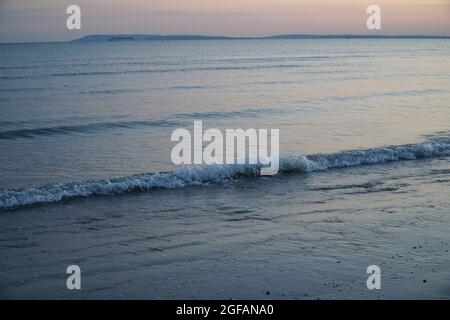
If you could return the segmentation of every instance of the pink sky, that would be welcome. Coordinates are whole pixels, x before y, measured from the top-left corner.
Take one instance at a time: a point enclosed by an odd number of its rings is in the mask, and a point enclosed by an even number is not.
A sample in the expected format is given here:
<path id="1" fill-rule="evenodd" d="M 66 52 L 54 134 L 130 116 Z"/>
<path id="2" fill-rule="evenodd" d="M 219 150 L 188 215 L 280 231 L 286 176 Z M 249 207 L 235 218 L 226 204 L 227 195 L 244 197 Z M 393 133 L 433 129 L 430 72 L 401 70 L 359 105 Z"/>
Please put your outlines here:
<path id="1" fill-rule="evenodd" d="M 0 0 L 0 42 L 49 41 L 70 40 L 88 34 L 109 33 L 184 34 L 198 34 L 244 36 L 253 36 L 294 33 L 334 34 L 341 33 L 364 34 L 405 34 L 450 35 L 450 0 L 344 0 L 340 1 L 322 0 L 145 0 L 129 0 L 125 1 L 101 0 Z M 78 31 L 68 31 L 65 26 L 66 15 L 65 8 L 72 4 L 80 5 L 82 12 L 82 29 Z M 372 4 L 380 5 L 382 12 L 382 31 L 370 31 L 366 29 L 366 7 Z"/>

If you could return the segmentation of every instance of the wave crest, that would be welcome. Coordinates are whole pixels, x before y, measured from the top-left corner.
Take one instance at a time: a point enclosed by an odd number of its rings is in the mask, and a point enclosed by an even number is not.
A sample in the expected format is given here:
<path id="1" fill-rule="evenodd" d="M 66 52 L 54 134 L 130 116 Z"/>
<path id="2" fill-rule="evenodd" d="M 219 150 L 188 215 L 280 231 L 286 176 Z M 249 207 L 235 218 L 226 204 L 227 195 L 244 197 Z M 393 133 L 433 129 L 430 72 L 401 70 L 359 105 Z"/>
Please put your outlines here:
<path id="1" fill-rule="evenodd" d="M 152 173 L 102 180 L 62 184 L 55 184 L 39 187 L 34 187 L 17 190 L 0 190 L 0 208 L 11 208 L 42 203 L 50 203 L 72 198 L 87 197 L 97 195 L 110 195 L 157 189 L 169 189 L 225 182 L 241 177 L 255 177 L 259 175 L 260 165 L 220 165 L 189 167 L 184 167 L 172 172 Z M 338 153 L 303 155 L 281 155 L 279 173 L 298 172 L 304 173 L 365 165 L 378 164 L 395 161 L 410 160 L 446 156 L 450 156 L 450 141 L 434 141 L 423 143 L 383 147 L 368 149 L 337 152 Z"/>

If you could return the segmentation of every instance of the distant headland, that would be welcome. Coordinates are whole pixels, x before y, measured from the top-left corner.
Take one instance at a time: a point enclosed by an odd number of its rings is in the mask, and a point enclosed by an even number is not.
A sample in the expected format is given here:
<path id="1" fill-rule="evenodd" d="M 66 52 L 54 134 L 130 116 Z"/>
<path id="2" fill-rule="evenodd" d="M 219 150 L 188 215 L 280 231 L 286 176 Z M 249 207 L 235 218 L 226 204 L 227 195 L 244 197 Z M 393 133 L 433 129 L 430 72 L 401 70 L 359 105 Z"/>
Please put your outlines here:
<path id="1" fill-rule="evenodd" d="M 276 39 L 450 39 L 450 36 L 411 35 L 359 35 L 349 34 L 327 35 L 303 34 L 293 34 L 277 35 L 257 37 L 242 37 L 220 36 L 196 35 L 165 35 L 143 34 L 127 34 L 123 35 L 119 34 L 112 34 L 108 35 L 104 34 L 99 34 L 97 35 L 89 35 L 73 40 L 76 42 L 88 42 L 111 41 L 163 41 L 186 40 L 253 40 Z"/>

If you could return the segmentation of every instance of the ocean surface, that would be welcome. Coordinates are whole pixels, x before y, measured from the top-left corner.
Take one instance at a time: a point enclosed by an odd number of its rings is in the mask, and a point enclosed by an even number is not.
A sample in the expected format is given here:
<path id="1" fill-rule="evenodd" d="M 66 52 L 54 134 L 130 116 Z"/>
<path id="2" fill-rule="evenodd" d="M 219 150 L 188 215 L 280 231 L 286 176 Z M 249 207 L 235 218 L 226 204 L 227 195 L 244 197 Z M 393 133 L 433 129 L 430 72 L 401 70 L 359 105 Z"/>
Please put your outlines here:
<path id="1" fill-rule="evenodd" d="M 140 41 L 130 42 L 0 44 L 0 297 L 34 297 L 243 298 L 265 298 L 268 291 L 275 298 L 392 297 L 450 297 L 450 258 L 448 254 L 450 199 L 450 40 L 426 39 L 313 39 L 307 40 Z M 255 165 L 191 167 L 177 167 L 170 161 L 172 131 L 180 127 L 192 130 L 194 120 L 203 120 L 203 128 L 274 128 L 280 130 L 280 173 L 274 177 L 259 177 Z M 365 268 L 372 263 L 386 264 L 386 291 L 371 293 L 365 286 Z M 86 289 L 76 293 L 65 289 L 65 266 L 78 263 L 86 270 Z"/>

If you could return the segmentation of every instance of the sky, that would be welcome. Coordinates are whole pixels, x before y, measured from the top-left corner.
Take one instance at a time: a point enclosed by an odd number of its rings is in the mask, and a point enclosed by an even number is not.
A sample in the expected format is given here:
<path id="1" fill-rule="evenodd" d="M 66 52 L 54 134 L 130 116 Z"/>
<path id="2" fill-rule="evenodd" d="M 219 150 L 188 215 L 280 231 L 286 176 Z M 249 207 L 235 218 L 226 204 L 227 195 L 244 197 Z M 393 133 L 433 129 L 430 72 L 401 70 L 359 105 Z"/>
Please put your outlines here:
<path id="1" fill-rule="evenodd" d="M 93 0 L 0 0 L 0 42 L 68 41 L 89 34 L 129 34 L 133 33 L 152 34 L 189 34 L 243 36 L 258 36 L 280 34 L 377 34 L 396 35 L 400 34 L 443 35 L 450 36 L 450 0 L 261 0 Z M 73 3 L 81 8 L 81 30 L 68 30 L 66 26 L 66 8 Z M 382 30 L 367 30 L 366 23 L 368 15 L 365 10 L 373 3 L 381 8 Z"/>

